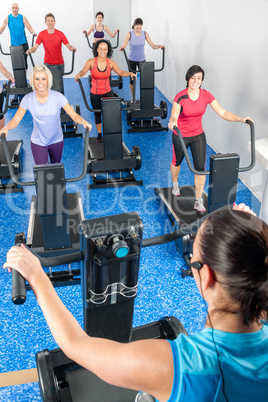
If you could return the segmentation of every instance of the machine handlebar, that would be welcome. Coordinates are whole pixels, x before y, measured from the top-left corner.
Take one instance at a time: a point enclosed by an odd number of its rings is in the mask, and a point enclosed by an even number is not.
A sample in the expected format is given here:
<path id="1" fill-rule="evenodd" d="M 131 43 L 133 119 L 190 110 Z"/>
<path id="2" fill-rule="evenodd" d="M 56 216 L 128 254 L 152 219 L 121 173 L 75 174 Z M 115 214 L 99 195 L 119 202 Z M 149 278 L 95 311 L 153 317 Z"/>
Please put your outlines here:
<path id="1" fill-rule="evenodd" d="M 204 221 L 215 212 L 211 212 L 188 225 L 183 225 L 180 229 L 170 233 L 164 235 L 158 236 L 151 238 L 143 239 L 142 246 L 143 248 L 146 247 L 158 245 L 170 242 L 178 239 L 191 233 L 196 232 Z M 80 261 L 84 258 L 82 252 L 78 252 L 70 253 L 63 255 L 51 257 L 42 257 L 30 250 L 39 260 L 43 267 L 52 266 L 56 266 Z M 16 270 L 12 270 L 12 300 L 14 304 L 23 304 L 26 300 L 26 287 L 24 278 Z M 15 241 L 16 245 L 20 245 L 21 243 L 25 242 L 24 237 L 23 239 L 24 234 L 17 234 Z M 219 211 L 229 209 L 233 209 L 229 206 L 225 206 L 217 210 Z"/>
<path id="2" fill-rule="evenodd" d="M 5 53 L 2 48 L 1 43 L 0 46 L 0 52 L 4 55 L 9 56 L 12 54 L 9 53 Z"/>
<path id="3" fill-rule="evenodd" d="M 247 171 L 253 168 L 255 164 L 256 159 L 255 152 L 255 128 L 254 124 L 251 120 L 247 120 L 246 123 L 250 126 L 251 148 L 251 161 L 249 165 L 245 167 L 240 167 L 238 172 L 242 172 Z M 197 171 L 193 166 L 188 153 L 187 149 L 183 140 L 183 138 L 179 129 L 177 126 L 172 127 L 176 132 L 178 136 L 180 143 L 189 168 L 194 174 L 199 175 L 209 175 L 212 173 L 209 171 Z"/>
<path id="4" fill-rule="evenodd" d="M 163 70 L 165 65 L 165 48 L 163 47 L 161 48 L 162 52 L 162 64 L 161 68 L 153 70 L 155 71 L 153 72 L 159 72 Z"/>
<path id="5" fill-rule="evenodd" d="M 101 112 L 101 109 L 93 109 L 89 106 L 85 93 L 81 79 L 76 80 L 78 81 L 82 95 L 86 108 L 91 112 Z M 135 105 L 136 99 L 136 80 L 134 77 L 133 82 L 133 99 L 131 103 L 127 106 L 122 108 L 123 111 L 133 109 Z"/>
<path id="6" fill-rule="evenodd" d="M 74 69 L 75 52 L 75 50 L 72 51 L 72 56 L 71 69 L 69 72 L 65 72 L 64 71 L 63 76 L 72 74 Z"/>
<path id="7" fill-rule="evenodd" d="M 72 263 L 82 261 L 83 257 L 82 253 L 77 251 L 63 255 L 56 256 L 50 257 L 41 257 L 36 253 L 29 249 L 39 260 L 43 267 L 49 267 Z M 18 305 L 23 304 L 26 300 L 26 285 L 25 280 L 21 274 L 17 271 L 13 269 L 12 272 L 12 300 L 14 304 Z M 25 237 L 24 233 L 18 233 L 15 238 L 15 242 L 16 246 L 20 246 L 22 243 L 25 244 Z"/>
<path id="8" fill-rule="evenodd" d="M 154 69 L 154 72 L 159 72 L 163 70 L 165 65 L 165 48 L 163 47 L 161 48 L 162 52 L 162 66 L 158 69 Z M 130 68 L 129 60 L 127 56 L 126 52 L 124 48 L 122 48 L 122 50 L 124 54 L 125 58 L 129 71 L 136 73 L 137 71 L 140 72 L 140 69 L 139 69 L 136 71 Z"/>
<path id="9" fill-rule="evenodd" d="M 0 51 L 3 55 L 10 56 L 11 54 L 12 53 L 7 53 L 3 51 L 1 44 L 0 45 Z M 35 65 L 31 54 L 30 52 L 28 55 L 31 61 L 32 67 L 36 66 Z M 32 48 L 34 45 L 34 37 L 37 35 L 32 35 Z M 28 54 L 25 52 L 23 52 L 23 54 Z"/>
<path id="10" fill-rule="evenodd" d="M 254 167 L 256 161 L 255 144 L 255 128 L 254 124 L 251 120 L 247 120 L 246 123 L 249 124 L 250 128 L 250 132 L 251 150 L 251 161 L 249 165 L 248 166 L 239 168 L 239 172 L 242 172 L 250 170 Z"/>
<path id="11" fill-rule="evenodd" d="M 25 182 L 17 180 L 17 176 L 15 174 L 10 155 L 5 134 L 3 134 L 5 133 L 1 134 L 1 139 L 9 171 L 12 181 L 16 184 L 20 186 L 35 186 L 35 181 Z M 74 182 L 82 180 L 86 175 L 87 173 L 88 153 L 89 135 L 89 129 L 87 128 L 85 132 L 84 151 L 83 170 L 82 172 L 78 177 L 65 179 L 66 183 Z"/>
<path id="12" fill-rule="evenodd" d="M 31 47 L 35 46 L 34 45 L 34 38 L 38 35 L 34 34 L 32 36 L 32 40 Z"/>
<path id="13" fill-rule="evenodd" d="M 89 137 L 89 129 L 87 128 L 85 132 L 84 151 L 83 166 L 83 170 L 80 176 L 73 178 L 65 179 L 66 183 L 75 182 L 82 180 L 86 175 L 87 174 L 88 156 Z"/>
<path id="14" fill-rule="evenodd" d="M 89 47 L 93 50 L 93 47 L 90 42 L 87 35 L 87 31 L 85 30 L 83 30 L 83 32 L 87 41 Z M 116 46 L 111 46 L 112 49 L 116 49 L 118 47 L 119 43 L 119 33 L 120 31 L 118 30 L 116 35 L 117 37 L 117 41 Z"/>
<path id="15" fill-rule="evenodd" d="M 0 115 L 1 116 L 5 115 L 8 109 L 8 107 L 10 92 L 11 80 L 9 80 L 6 86 L 6 99 L 4 111 L 1 112 Z"/>
<path id="16" fill-rule="evenodd" d="M 9 171 L 10 175 L 11 178 L 14 183 L 20 186 L 31 186 L 35 185 L 35 183 L 34 181 L 28 182 L 22 182 L 18 180 L 17 181 L 17 177 L 15 174 L 14 169 L 12 164 L 10 155 L 7 143 L 6 137 L 4 133 L 2 133 L 1 136 L 1 142 L 2 142 L 5 155 Z"/>

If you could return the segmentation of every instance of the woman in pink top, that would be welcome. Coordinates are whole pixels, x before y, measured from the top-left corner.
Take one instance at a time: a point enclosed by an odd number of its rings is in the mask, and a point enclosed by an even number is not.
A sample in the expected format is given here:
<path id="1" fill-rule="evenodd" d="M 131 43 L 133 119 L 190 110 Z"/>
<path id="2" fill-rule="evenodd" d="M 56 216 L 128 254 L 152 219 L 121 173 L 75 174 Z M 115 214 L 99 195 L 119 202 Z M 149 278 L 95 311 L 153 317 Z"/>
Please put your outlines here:
<path id="1" fill-rule="evenodd" d="M 206 147 L 206 141 L 205 134 L 202 127 L 202 118 L 206 110 L 208 103 L 216 113 L 222 118 L 229 121 L 246 123 L 247 120 L 253 120 L 249 117 L 239 117 L 223 109 L 212 94 L 205 90 L 201 89 L 201 85 L 205 75 L 204 71 L 199 65 L 193 65 L 188 70 L 186 74 L 186 88 L 175 96 L 168 126 L 171 131 L 175 125 L 179 128 L 182 134 L 186 147 L 190 146 L 192 154 L 195 169 L 201 171 L 205 171 Z M 184 157 L 176 132 L 173 130 L 173 158 L 170 167 L 173 185 L 172 194 L 176 196 L 180 196 L 180 190 L 178 184 L 178 177 L 181 163 Z M 195 175 L 195 182 L 196 200 L 193 208 L 200 212 L 205 212 L 206 210 L 204 206 L 202 197 L 206 176 L 204 175 Z"/>

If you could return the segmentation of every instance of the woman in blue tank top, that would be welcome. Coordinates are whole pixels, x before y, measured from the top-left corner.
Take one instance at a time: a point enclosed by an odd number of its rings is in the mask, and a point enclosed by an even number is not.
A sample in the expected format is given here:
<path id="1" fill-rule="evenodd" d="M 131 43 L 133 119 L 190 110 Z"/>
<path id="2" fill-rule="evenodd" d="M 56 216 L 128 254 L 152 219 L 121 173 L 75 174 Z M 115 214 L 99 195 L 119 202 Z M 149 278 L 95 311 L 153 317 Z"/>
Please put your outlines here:
<path id="1" fill-rule="evenodd" d="M 146 59 L 145 54 L 145 40 L 153 49 L 157 49 L 165 47 L 162 45 L 155 45 L 152 41 L 148 33 L 142 30 L 143 24 L 143 20 L 140 18 L 135 18 L 132 28 L 132 31 L 128 32 L 126 36 L 123 44 L 120 48 L 120 52 L 121 50 L 126 48 L 126 47 L 129 42 L 130 48 L 128 57 L 130 69 L 133 70 L 139 69 L 140 63 Z M 133 99 L 133 81 L 134 80 L 130 79 L 130 87 Z"/>
<path id="2" fill-rule="evenodd" d="M 268 225 L 260 219 L 243 203 L 230 209 L 218 210 L 209 216 L 199 229 L 194 243 L 190 271 L 202 296 L 207 313 L 205 329 L 198 333 L 188 336 L 181 333 L 175 340 L 151 339 L 122 343 L 87 335 L 61 301 L 38 259 L 23 245 L 11 248 L 3 267 L 17 269 L 29 283 L 37 298 L 55 340 L 66 356 L 112 385 L 144 391 L 136 396 L 136 402 L 154 401 L 151 395 L 161 402 L 250 402 L 254 401 L 267 402 L 268 391 Z"/>
<path id="3" fill-rule="evenodd" d="M 108 33 L 110 37 L 114 38 L 119 30 L 120 29 L 116 29 L 114 33 L 113 33 L 109 30 L 108 26 L 103 24 L 104 16 L 105 15 L 101 12 L 97 12 L 95 17 L 96 19 L 96 23 L 91 25 L 89 30 L 87 32 L 87 36 L 89 36 L 92 32 L 94 33 L 93 36 L 94 37 L 93 42 L 95 43 L 99 40 L 104 38 L 104 32 L 106 32 Z"/>

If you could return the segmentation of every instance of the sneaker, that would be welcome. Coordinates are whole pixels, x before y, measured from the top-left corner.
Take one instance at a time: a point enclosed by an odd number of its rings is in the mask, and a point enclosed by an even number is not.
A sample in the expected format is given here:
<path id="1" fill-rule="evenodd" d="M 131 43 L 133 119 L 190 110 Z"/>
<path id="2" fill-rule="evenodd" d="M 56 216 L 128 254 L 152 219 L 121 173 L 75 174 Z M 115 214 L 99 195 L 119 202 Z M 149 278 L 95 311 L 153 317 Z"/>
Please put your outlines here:
<path id="1" fill-rule="evenodd" d="M 172 194 L 175 196 L 179 196 L 180 195 L 180 191 L 179 187 L 173 187 L 172 190 Z"/>
<path id="2" fill-rule="evenodd" d="M 98 133 L 97 141 L 98 143 L 102 143 L 103 142 L 102 135 L 101 133 Z"/>
<path id="3" fill-rule="evenodd" d="M 204 205 L 203 200 L 202 198 L 198 198 L 195 202 L 194 207 L 194 209 L 198 211 L 199 212 L 206 212 L 206 209 Z"/>
<path id="4" fill-rule="evenodd" d="M 135 402 L 155 402 L 155 400 L 152 396 L 148 394 L 143 392 L 139 392 L 136 397 L 135 400 Z"/>

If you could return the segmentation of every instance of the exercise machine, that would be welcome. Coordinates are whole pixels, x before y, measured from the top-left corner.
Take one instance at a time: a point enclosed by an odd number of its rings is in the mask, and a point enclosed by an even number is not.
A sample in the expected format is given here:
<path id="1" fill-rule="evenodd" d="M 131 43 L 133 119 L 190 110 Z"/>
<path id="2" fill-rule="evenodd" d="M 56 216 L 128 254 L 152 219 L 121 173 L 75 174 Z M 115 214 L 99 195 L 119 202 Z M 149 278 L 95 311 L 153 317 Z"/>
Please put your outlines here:
<path id="1" fill-rule="evenodd" d="M 198 212 L 193 209 L 195 200 L 195 186 L 184 186 L 180 187 L 180 196 L 176 196 L 172 195 L 172 188 L 155 188 L 155 193 L 161 204 L 168 215 L 175 228 L 179 228 L 191 223 L 207 213 L 210 213 L 224 206 L 233 205 L 236 199 L 238 176 L 239 172 L 243 172 L 251 170 L 255 164 L 255 130 L 254 123 L 249 120 L 247 122 L 250 128 L 251 154 L 251 160 L 249 165 L 245 167 L 239 167 L 240 158 L 237 153 L 211 155 L 210 160 L 210 171 L 199 171 L 195 170 L 192 164 L 181 134 L 179 129 L 174 125 L 174 128 L 178 135 L 182 149 L 189 167 L 192 172 L 197 175 L 209 175 L 208 195 L 204 191 L 202 196 L 207 212 Z M 190 233 L 180 238 L 176 243 L 177 248 L 184 256 L 188 265 L 191 258 L 192 252 L 192 246 L 195 235 Z"/>
<path id="2" fill-rule="evenodd" d="M 87 171 L 87 157 L 89 130 L 86 130 L 85 138 L 83 170 L 80 176 L 72 178 L 65 178 L 65 173 L 63 163 L 39 165 L 35 165 L 33 170 L 34 174 L 34 181 L 24 182 L 18 180 L 14 171 L 10 158 L 6 137 L 2 134 L 1 138 L 10 174 L 14 183 L 20 186 L 35 186 L 36 190 L 36 195 L 32 196 L 26 245 L 41 256 L 60 256 L 68 254 L 75 254 L 80 250 L 78 226 L 84 218 L 83 208 L 80 193 L 67 193 L 66 183 L 76 182 L 83 179 L 86 175 Z M 75 284 L 80 283 L 80 270 L 71 270 L 69 266 L 69 270 L 65 271 L 53 272 L 50 270 L 48 274 L 54 286 L 64 286 L 67 284 Z"/>
<path id="3" fill-rule="evenodd" d="M 31 92 L 32 92 L 32 88 L 27 82 L 27 72 L 25 60 L 25 55 L 24 51 L 23 46 L 10 46 L 10 53 L 4 52 L 1 45 L 0 43 L 0 52 L 4 55 L 11 56 L 12 70 L 13 68 L 13 74 L 15 81 L 15 86 L 10 87 L 9 91 L 9 95 L 15 97 L 11 101 L 9 108 L 18 108 L 21 100 L 23 96 Z M 6 97 L 8 83 L 6 81 L 3 85 L 3 92 Z M 34 66 L 34 64 L 31 53 L 29 56 L 32 66 Z M 33 35 L 32 42 L 35 40 Z"/>
<path id="4" fill-rule="evenodd" d="M 135 328 L 132 327 L 134 307 L 134 301 L 137 294 L 140 257 L 142 248 L 165 243 L 171 241 L 182 235 L 181 231 L 143 240 L 143 223 L 136 211 L 123 214 L 82 221 L 80 225 L 80 255 L 82 278 L 82 291 L 84 326 L 84 330 L 91 336 L 106 338 L 121 342 L 126 342 L 143 339 L 174 339 L 181 333 L 188 335 L 180 321 L 173 317 L 163 317 L 158 321 Z M 51 351 L 46 349 L 35 354 L 39 379 L 40 392 L 44 402 L 90 402 L 108 401 L 113 402 L 134 402 L 138 391 L 129 390 L 109 385 L 98 378 L 91 372 L 81 367 L 71 360 L 59 348 Z M 12 298 L 15 303 L 20 304 L 24 302 L 26 298 L 25 282 L 18 272 L 13 269 L 12 274 Z M 48 258 L 39 258 L 42 265 L 57 264 L 58 257 Z M 192 226 L 187 229 L 192 231 Z"/>
<path id="5" fill-rule="evenodd" d="M 168 131 L 168 127 L 163 127 L 158 117 L 164 120 L 167 116 L 167 103 L 162 99 L 158 108 L 154 103 L 154 91 L 155 83 L 154 74 L 163 70 L 165 61 L 165 48 L 161 48 L 162 52 L 162 65 L 160 69 L 155 69 L 155 64 L 153 61 L 147 62 L 148 61 L 141 62 L 138 72 L 140 72 L 140 100 L 135 101 L 135 105 L 133 109 L 127 109 L 127 121 L 129 126 L 128 133 L 160 131 Z M 128 67 L 129 71 L 136 73 L 136 71 L 130 69 L 129 61 L 124 48 L 123 51 Z"/>
<path id="6" fill-rule="evenodd" d="M 123 80 L 121 76 L 110 76 L 110 84 L 111 88 L 116 87 L 118 87 L 119 90 L 123 88 Z M 83 32 L 87 41 L 89 48 L 93 50 L 94 43 L 93 45 L 92 45 L 89 40 L 87 35 L 87 31 L 85 29 Z M 113 49 L 114 49 L 118 48 L 119 42 L 119 32 L 118 30 L 116 37 L 117 35 L 117 41 L 115 46 L 111 46 L 112 48 Z M 91 75 L 88 76 L 89 82 L 89 83 L 90 88 L 92 84 Z M 118 96 L 118 94 L 114 92 L 114 96 Z"/>
<path id="7" fill-rule="evenodd" d="M 122 109 L 123 111 L 121 99 L 117 97 L 105 98 L 101 99 L 101 110 L 95 110 L 89 107 L 81 80 L 78 80 L 86 108 L 92 112 L 102 112 L 103 142 L 99 144 L 94 137 L 89 139 L 88 160 L 88 171 L 91 175 L 93 180 L 93 184 L 89 185 L 88 188 L 119 187 L 129 185 L 142 185 L 142 180 L 136 180 L 132 171 L 141 169 L 141 154 L 138 146 L 133 146 L 131 153 L 122 140 Z M 111 177 L 110 173 L 119 173 L 119 177 Z M 123 176 L 125 171 L 128 176 Z M 128 108 L 132 107 L 131 103 Z"/>
<path id="8" fill-rule="evenodd" d="M 66 72 L 67 71 L 62 71 L 62 67 L 59 65 L 47 65 L 52 74 L 53 78 L 53 89 L 55 83 L 55 90 L 60 91 L 64 96 L 64 85 L 63 78 L 64 76 L 72 74 L 74 67 L 75 52 L 73 49 L 72 54 L 72 59 L 70 71 Z M 82 137 L 82 133 L 78 133 L 78 126 L 65 111 L 63 108 L 61 111 L 61 124 L 63 132 L 64 138 L 77 137 Z M 72 106 L 77 114 L 81 114 L 79 105 L 75 105 L 75 108 Z"/>
<path id="9" fill-rule="evenodd" d="M 0 194 L 12 193 L 23 192 L 23 187 L 19 186 L 15 183 L 10 181 L 10 173 L 8 167 L 7 162 L 2 143 L 0 143 Z M 22 172 L 22 158 L 23 144 L 23 140 L 14 140 L 10 141 L 7 141 L 8 151 L 9 149 L 9 155 L 11 155 L 11 163 L 13 167 L 16 176 L 19 176 Z M 0 117 L 1 116 L 5 115 L 8 109 L 10 88 L 11 82 L 9 81 L 6 86 L 6 99 L 4 111 L 0 113 Z"/>

